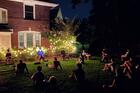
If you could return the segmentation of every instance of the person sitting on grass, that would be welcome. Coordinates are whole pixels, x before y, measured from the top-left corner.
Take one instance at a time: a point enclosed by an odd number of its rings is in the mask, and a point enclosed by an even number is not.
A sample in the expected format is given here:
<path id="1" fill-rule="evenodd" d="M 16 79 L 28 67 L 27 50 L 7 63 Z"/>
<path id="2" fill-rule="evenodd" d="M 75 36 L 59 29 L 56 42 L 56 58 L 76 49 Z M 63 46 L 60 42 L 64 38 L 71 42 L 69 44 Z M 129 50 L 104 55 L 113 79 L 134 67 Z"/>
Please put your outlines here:
<path id="1" fill-rule="evenodd" d="M 26 73 L 25 72 L 25 69 L 28 74 L 29 74 L 28 68 L 27 67 L 25 63 L 23 63 L 23 60 L 19 60 L 19 63 L 17 64 L 16 73 L 17 75 L 22 74 Z"/>
<path id="2" fill-rule="evenodd" d="M 58 70 L 58 68 L 59 66 L 62 71 L 62 65 L 61 67 L 60 61 L 57 60 L 57 57 L 54 57 L 53 65 L 48 65 L 49 68 L 52 68 Z"/>
<path id="3" fill-rule="evenodd" d="M 133 70 L 134 70 L 134 66 L 132 60 L 132 58 L 127 58 L 123 64 L 120 66 L 123 67 L 124 71 L 123 69 L 123 72 L 130 80 L 132 78 Z"/>
<path id="4" fill-rule="evenodd" d="M 111 84 L 107 85 L 109 84 L 105 84 L 104 83 L 103 88 L 115 88 L 117 91 L 114 93 L 119 93 L 123 92 L 126 82 L 125 81 L 125 75 L 124 75 L 122 67 L 119 67 L 114 69 L 117 69 L 117 74 L 114 74 L 114 77 Z"/>
<path id="5" fill-rule="evenodd" d="M 53 60 L 54 68 L 57 70 L 59 66 L 62 71 L 62 65 L 61 67 L 60 61 L 57 60 L 57 57 L 54 57 L 54 62 Z"/>
<path id="6" fill-rule="evenodd" d="M 115 69 L 114 69 L 116 65 L 116 63 L 113 58 L 112 60 L 111 58 L 110 63 L 106 63 L 104 66 L 103 71 L 108 71 L 115 72 Z"/>
<path id="7" fill-rule="evenodd" d="M 37 67 L 37 72 L 34 73 L 31 77 L 32 81 L 33 80 L 35 87 L 36 90 L 40 92 L 43 91 L 44 86 L 43 88 L 44 80 L 44 74 L 42 72 L 42 67 L 40 66 Z"/>
<path id="8" fill-rule="evenodd" d="M 72 74 L 68 77 L 71 79 L 72 79 L 76 80 L 80 82 L 83 82 L 85 79 L 85 73 L 83 69 L 82 68 L 82 64 L 80 63 L 77 64 L 77 69 L 73 70 Z"/>
<path id="9" fill-rule="evenodd" d="M 44 79 L 44 74 L 42 72 L 42 67 L 40 66 L 37 67 L 37 72 L 34 73 L 31 77 L 32 80 L 34 81 L 35 85 L 42 84 Z"/>
<path id="10" fill-rule="evenodd" d="M 47 76 L 47 77 L 44 81 L 44 93 L 60 93 L 59 85 L 60 86 L 59 84 L 58 86 L 57 79 L 55 76 L 51 75 L 52 76 Z"/>
<path id="11" fill-rule="evenodd" d="M 54 76 L 50 76 L 49 80 L 48 81 L 49 87 L 49 91 L 48 89 L 49 93 L 60 93 L 59 86 L 58 88 L 57 82 L 57 78 Z"/>

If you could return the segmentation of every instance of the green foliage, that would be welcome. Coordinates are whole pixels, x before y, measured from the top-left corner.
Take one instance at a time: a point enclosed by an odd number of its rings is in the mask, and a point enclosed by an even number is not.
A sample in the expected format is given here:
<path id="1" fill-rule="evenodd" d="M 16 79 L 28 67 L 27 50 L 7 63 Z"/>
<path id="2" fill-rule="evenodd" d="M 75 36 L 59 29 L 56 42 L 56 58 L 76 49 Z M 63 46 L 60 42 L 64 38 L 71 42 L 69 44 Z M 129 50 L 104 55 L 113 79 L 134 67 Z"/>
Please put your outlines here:
<path id="1" fill-rule="evenodd" d="M 11 50 L 12 58 L 13 61 L 17 60 L 22 59 L 26 61 L 32 61 L 36 60 L 37 56 L 38 47 L 36 48 L 32 48 L 18 49 L 9 49 Z M 5 58 L 6 52 L 7 49 L 0 49 L 0 60 L 5 61 L 6 57 Z M 47 55 L 47 49 L 42 47 L 43 52 L 44 50 L 45 55 Z"/>
<path id="2" fill-rule="evenodd" d="M 75 19 L 71 20 L 65 20 L 65 21 L 58 19 L 56 19 L 56 21 L 57 27 L 55 27 L 59 29 L 52 29 L 54 30 L 46 33 L 46 37 L 48 38 L 51 45 L 50 48 L 53 53 L 60 53 L 61 50 L 64 50 L 68 53 L 76 53 L 77 49 L 76 44 L 78 43 L 79 46 L 80 42 L 79 44 L 76 40 L 75 32 L 79 27 L 80 22 L 76 21 L 78 22 L 75 22 Z"/>

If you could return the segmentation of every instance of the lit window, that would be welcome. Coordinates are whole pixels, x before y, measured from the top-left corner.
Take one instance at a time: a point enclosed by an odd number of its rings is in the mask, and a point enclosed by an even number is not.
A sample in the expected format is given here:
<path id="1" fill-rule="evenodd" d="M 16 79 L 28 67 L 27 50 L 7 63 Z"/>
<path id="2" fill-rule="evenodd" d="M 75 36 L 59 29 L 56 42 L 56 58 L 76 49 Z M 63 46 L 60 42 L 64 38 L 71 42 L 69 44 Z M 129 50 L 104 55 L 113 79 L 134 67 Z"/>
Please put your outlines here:
<path id="1" fill-rule="evenodd" d="M 33 33 L 27 33 L 26 36 L 27 40 L 26 38 L 27 44 L 26 42 L 27 46 L 28 47 L 33 47 Z"/>
<path id="2" fill-rule="evenodd" d="M 41 44 L 41 33 L 33 31 L 30 32 L 26 31 L 20 31 L 22 32 L 18 32 L 18 47 L 21 48 L 35 47 L 42 45 Z"/>
<path id="3" fill-rule="evenodd" d="M 40 46 L 40 44 L 41 40 L 40 42 L 41 38 L 40 40 L 41 36 L 40 33 L 36 33 L 35 36 L 35 43 L 36 47 Z"/>
<path id="4" fill-rule="evenodd" d="M 19 43 L 18 41 L 19 45 L 19 48 L 24 48 L 24 33 L 20 32 L 18 35 L 19 41 L 18 39 Z"/>
<path id="5" fill-rule="evenodd" d="M 34 7 L 33 6 L 25 5 L 25 11 L 24 9 L 25 15 L 25 19 L 29 20 L 33 20 L 34 18 Z"/>
<path id="6" fill-rule="evenodd" d="M 0 23 L 8 23 L 8 21 L 7 10 L 2 8 L 0 8 Z"/>

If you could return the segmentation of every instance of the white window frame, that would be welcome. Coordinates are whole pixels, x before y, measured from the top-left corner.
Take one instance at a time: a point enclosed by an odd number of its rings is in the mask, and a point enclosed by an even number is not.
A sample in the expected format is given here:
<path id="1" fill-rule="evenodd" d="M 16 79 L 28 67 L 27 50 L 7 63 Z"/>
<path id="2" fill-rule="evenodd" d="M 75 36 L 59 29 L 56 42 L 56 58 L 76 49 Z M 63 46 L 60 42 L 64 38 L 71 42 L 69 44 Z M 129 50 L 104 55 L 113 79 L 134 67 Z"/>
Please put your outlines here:
<path id="1" fill-rule="evenodd" d="M 39 41 L 39 47 L 41 44 L 41 33 L 34 33 L 33 38 L 34 42 L 32 43 L 37 47 L 38 47 L 36 42 L 37 38 L 36 40 L 36 34 L 39 34 L 39 39 L 40 43 Z"/>
<path id="2" fill-rule="evenodd" d="M 35 4 L 31 3 L 27 1 L 28 2 L 24 2 L 23 5 L 23 17 L 25 20 L 25 8 L 26 4 L 28 6 L 33 6 L 33 19 L 36 19 L 36 17 L 35 13 L 36 15 L 35 10 Z"/>
<path id="3" fill-rule="evenodd" d="M 32 33 L 33 35 L 33 46 L 31 47 L 37 47 L 36 43 L 35 34 L 38 34 L 36 33 L 40 34 L 39 39 L 40 43 L 39 41 L 39 45 L 41 45 L 41 32 L 33 31 L 19 31 L 18 34 L 18 48 L 27 48 L 27 33 Z M 24 46 L 20 46 L 20 42 L 19 44 L 20 41 L 19 40 L 19 33 L 24 33 Z"/>
<path id="4" fill-rule="evenodd" d="M 6 18 L 5 22 L 2 22 L 2 15 L 0 15 L 0 18 L 1 22 L 0 23 L 8 23 L 8 10 L 3 8 L 0 8 L 0 12 L 4 11 L 5 13 L 6 11 Z M 2 14 L 1 12 L 0 14 Z"/>
<path id="5" fill-rule="evenodd" d="M 18 34 L 18 47 L 20 48 L 24 48 L 25 46 L 25 42 L 24 33 L 20 32 Z M 23 46 L 20 46 L 20 33 L 23 34 Z"/>

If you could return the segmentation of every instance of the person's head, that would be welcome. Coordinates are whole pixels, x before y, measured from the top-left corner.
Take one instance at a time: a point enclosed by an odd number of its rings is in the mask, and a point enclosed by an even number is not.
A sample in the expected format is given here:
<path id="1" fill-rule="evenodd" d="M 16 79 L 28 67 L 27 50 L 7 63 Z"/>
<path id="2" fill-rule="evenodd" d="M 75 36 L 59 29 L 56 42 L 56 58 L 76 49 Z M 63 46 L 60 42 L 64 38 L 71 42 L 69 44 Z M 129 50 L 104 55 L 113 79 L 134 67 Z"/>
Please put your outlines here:
<path id="1" fill-rule="evenodd" d="M 82 50 L 82 52 L 85 52 L 85 50 Z"/>
<path id="2" fill-rule="evenodd" d="M 8 48 L 7 51 L 8 52 L 11 50 Z"/>
<path id="3" fill-rule="evenodd" d="M 42 51 L 42 49 L 43 48 L 39 47 L 39 51 Z"/>
<path id="4" fill-rule="evenodd" d="M 78 63 L 77 66 L 80 70 L 82 68 L 82 64 L 80 63 Z"/>
<path id="5" fill-rule="evenodd" d="M 112 55 L 111 57 L 110 55 L 111 61 L 115 62 L 117 60 L 117 56 L 116 55 Z"/>
<path id="6" fill-rule="evenodd" d="M 19 62 L 22 63 L 23 63 L 23 60 L 20 59 Z"/>
<path id="7" fill-rule="evenodd" d="M 57 61 L 57 57 L 54 57 L 54 60 Z"/>
<path id="8" fill-rule="evenodd" d="M 104 48 L 101 50 L 106 51 L 106 49 Z"/>
<path id="9" fill-rule="evenodd" d="M 41 71 L 42 69 L 41 65 L 40 67 L 39 65 L 37 68 L 37 71 Z"/>
<path id="10" fill-rule="evenodd" d="M 114 59 L 112 57 L 110 61 L 113 62 L 114 62 Z"/>
<path id="11" fill-rule="evenodd" d="M 49 80 L 47 81 L 52 84 L 56 84 L 57 80 L 58 79 L 54 76 L 50 76 Z"/>
<path id="12" fill-rule="evenodd" d="M 127 48 L 126 51 L 127 52 L 131 51 Z"/>

